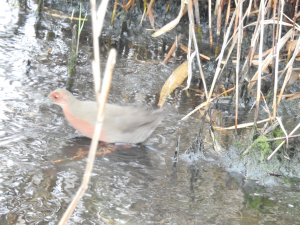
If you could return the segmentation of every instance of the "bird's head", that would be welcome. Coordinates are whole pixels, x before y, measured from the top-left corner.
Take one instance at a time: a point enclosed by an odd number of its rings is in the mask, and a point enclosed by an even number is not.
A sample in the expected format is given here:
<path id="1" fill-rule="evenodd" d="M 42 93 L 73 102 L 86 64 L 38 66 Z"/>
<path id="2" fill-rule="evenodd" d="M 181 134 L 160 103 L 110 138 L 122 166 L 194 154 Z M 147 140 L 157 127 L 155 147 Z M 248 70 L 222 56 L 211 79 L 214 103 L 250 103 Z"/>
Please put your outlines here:
<path id="1" fill-rule="evenodd" d="M 64 89 L 58 89 L 54 91 L 49 95 L 49 96 L 51 103 L 59 105 L 62 107 L 63 107 L 69 104 L 70 99 L 74 98 L 74 96 L 68 91 Z"/>

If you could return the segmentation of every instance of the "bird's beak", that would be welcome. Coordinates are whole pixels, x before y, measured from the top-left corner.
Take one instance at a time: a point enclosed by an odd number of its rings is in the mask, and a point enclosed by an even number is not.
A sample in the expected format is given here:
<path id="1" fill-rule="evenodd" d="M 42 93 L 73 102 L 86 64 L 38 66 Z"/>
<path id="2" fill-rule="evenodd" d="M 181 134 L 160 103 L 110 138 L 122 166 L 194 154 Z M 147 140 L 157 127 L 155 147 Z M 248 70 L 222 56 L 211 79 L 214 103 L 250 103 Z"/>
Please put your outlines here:
<path id="1" fill-rule="evenodd" d="M 45 99 L 44 103 L 53 103 L 53 100 L 50 98 L 46 98 L 48 99 Z"/>

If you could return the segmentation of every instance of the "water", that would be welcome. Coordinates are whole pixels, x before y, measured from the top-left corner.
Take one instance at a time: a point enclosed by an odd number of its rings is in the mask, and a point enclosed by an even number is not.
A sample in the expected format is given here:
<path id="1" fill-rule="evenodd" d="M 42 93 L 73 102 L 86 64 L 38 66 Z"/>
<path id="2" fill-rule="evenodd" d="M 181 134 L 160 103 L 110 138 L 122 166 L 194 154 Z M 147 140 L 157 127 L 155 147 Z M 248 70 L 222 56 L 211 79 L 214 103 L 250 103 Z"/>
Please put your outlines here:
<path id="1" fill-rule="evenodd" d="M 180 122 L 179 119 L 192 110 L 196 103 L 187 97 L 185 92 L 177 91 L 166 101 L 166 118 L 146 142 L 141 146 L 136 146 L 126 150 L 119 146 L 116 151 L 104 156 L 97 156 L 89 187 L 77 206 L 68 224 L 107 224 L 107 220 L 113 224 L 266 224 L 299 224 L 299 209 L 298 186 L 291 184 L 280 188 L 274 187 L 263 188 L 254 181 L 245 180 L 243 174 L 234 173 L 229 174 L 221 167 L 222 163 L 220 156 L 214 152 L 207 131 L 210 124 L 205 124 L 204 134 L 206 161 L 200 158 L 194 164 L 184 153 L 198 133 L 200 121 L 197 115 L 186 121 Z M 71 128 L 65 120 L 60 107 L 45 103 L 46 96 L 59 87 L 65 87 L 67 76 L 67 64 L 71 40 L 71 26 L 69 20 L 48 16 L 38 20 L 35 11 L 37 7 L 36 2 L 29 2 L 31 9 L 27 12 L 20 11 L 12 2 L 1 2 L 0 35 L 0 90 L 0 117 L 2 121 L 0 128 L 0 224 L 57 224 L 63 213 L 80 185 L 87 160 L 84 155 L 75 159 L 79 152 L 86 153 L 90 143 L 90 139 L 85 138 Z M 158 100 L 158 92 L 167 78 L 181 62 L 164 65 L 153 61 L 161 59 L 159 55 L 162 40 L 149 42 L 146 48 L 133 38 L 128 50 L 120 51 L 109 97 L 109 102 L 125 105 L 153 108 Z M 87 38 L 91 36 L 88 21 L 84 27 L 86 34 L 81 42 L 75 82 L 73 89 L 76 96 L 82 100 L 93 99 L 93 82 L 90 61 L 92 53 L 91 45 Z M 178 163 L 173 160 L 177 139 L 180 134 L 181 138 Z M 55 38 L 48 40 L 46 34 L 51 31 L 55 33 Z M 29 59 L 31 67 L 25 72 Z M 105 61 L 105 52 L 102 48 L 102 56 Z"/>

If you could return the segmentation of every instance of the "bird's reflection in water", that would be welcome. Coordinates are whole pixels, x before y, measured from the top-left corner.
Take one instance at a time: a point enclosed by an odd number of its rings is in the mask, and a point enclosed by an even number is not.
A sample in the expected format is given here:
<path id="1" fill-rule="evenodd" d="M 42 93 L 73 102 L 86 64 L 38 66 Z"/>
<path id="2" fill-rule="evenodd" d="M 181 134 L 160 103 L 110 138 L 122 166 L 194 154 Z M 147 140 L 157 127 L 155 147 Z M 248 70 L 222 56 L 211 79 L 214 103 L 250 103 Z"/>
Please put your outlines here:
<path id="1" fill-rule="evenodd" d="M 102 157 L 106 157 L 109 161 L 114 162 L 122 162 L 127 163 L 134 162 L 144 166 L 151 167 L 150 157 L 149 159 L 148 151 L 151 151 L 149 147 L 142 145 L 128 145 L 121 143 L 116 144 L 112 143 L 99 142 L 96 153 L 97 156 Z M 65 157 L 62 159 L 58 159 L 51 162 L 58 164 L 69 161 L 73 161 L 80 160 L 84 158 L 88 155 L 91 142 L 91 139 L 84 137 L 76 137 L 70 141 L 67 145 L 63 147 L 62 152 Z"/>

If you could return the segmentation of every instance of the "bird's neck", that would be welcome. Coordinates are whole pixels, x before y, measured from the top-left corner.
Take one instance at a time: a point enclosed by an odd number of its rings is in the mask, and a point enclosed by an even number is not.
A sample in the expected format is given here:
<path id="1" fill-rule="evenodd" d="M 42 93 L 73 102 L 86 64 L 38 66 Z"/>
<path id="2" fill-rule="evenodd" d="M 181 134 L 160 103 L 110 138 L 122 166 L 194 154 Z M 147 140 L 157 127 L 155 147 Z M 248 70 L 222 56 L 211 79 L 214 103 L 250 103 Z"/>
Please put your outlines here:
<path id="1" fill-rule="evenodd" d="M 73 98 L 70 98 L 68 102 L 62 106 L 63 111 L 66 113 L 68 113 L 75 114 L 81 106 L 79 105 L 81 105 L 81 101 L 77 100 L 74 96 Z"/>

